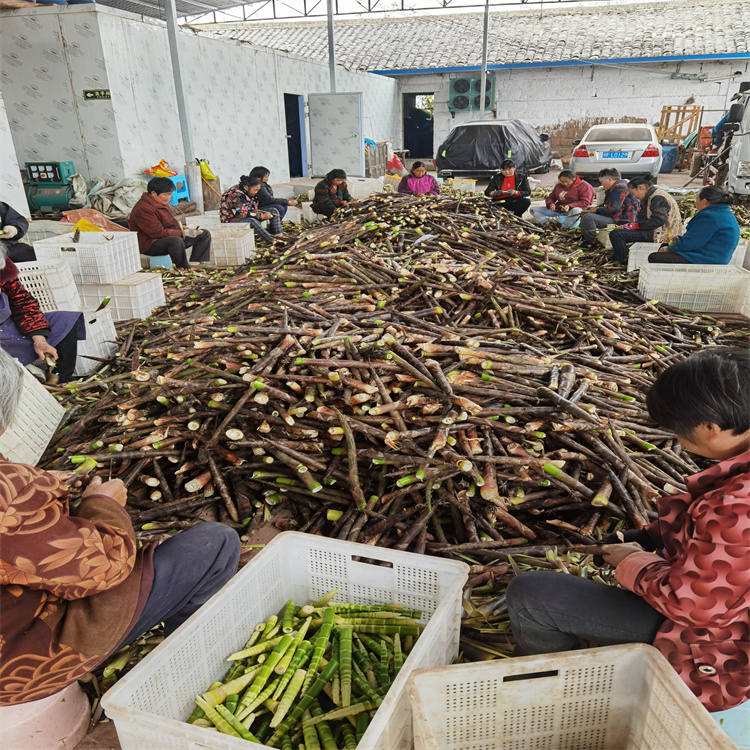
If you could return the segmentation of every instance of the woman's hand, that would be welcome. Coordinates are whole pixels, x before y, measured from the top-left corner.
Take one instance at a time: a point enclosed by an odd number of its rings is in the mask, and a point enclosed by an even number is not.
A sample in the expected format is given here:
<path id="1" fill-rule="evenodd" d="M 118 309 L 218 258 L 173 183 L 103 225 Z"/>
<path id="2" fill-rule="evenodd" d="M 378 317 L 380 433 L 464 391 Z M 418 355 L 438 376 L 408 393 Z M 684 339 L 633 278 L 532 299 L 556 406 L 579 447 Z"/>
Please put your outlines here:
<path id="1" fill-rule="evenodd" d="M 268 220 L 272 219 L 272 214 L 271 214 L 267 212 L 260 212 L 258 217 L 262 220 Z"/>
<path id="2" fill-rule="evenodd" d="M 630 544 L 614 544 L 606 545 L 601 557 L 614 568 L 628 556 L 634 553 L 644 551 L 638 544 L 632 543 Z"/>
<path id="3" fill-rule="evenodd" d="M 33 335 L 31 338 L 33 343 L 33 347 L 37 355 L 40 359 L 44 359 L 48 356 L 52 357 L 56 362 L 58 359 L 58 354 L 56 349 L 48 344 L 46 337 L 39 335 Z"/>
<path id="4" fill-rule="evenodd" d="M 288 205 L 291 206 L 296 206 L 298 205 L 298 201 L 295 199 L 289 199 L 288 201 Z"/>
<path id="5" fill-rule="evenodd" d="M 109 497 L 123 507 L 127 504 L 127 490 L 121 479 L 115 479 L 104 482 L 99 476 L 94 476 L 82 494 L 83 499 L 90 496 L 101 495 Z"/>

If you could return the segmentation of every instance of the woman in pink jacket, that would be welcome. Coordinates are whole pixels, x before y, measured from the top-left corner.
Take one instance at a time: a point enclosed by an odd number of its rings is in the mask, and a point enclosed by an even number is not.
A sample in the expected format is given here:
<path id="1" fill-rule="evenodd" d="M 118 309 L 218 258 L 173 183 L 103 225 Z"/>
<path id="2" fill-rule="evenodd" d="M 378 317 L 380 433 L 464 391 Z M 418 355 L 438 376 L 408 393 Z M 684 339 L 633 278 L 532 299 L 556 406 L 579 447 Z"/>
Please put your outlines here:
<path id="1" fill-rule="evenodd" d="M 715 712 L 735 707 L 750 698 L 750 351 L 711 347 L 667 369 L 656 381 L 647 398 L 649 413 L 656 422 L 675 432 L 683 447 L 695 454 L 719 461 L 711 468 L 686 478 L 687 493 L 659 500 L 657 521 L 640 530 L 625 531 L 623 544 L 612 534 L 605 538 L 604 560 L 615 567 L 615 577 L 623 589 L 568 575 L 545 572 L 523 573 L 508 586 L 507 601 L 512 629 L 517 642 L 516 656 L 572 650 L 580 637 L 600 646 L 633 642 L 653 643 L 708 710 Z"/>
<path id="2" fill-rule="evenodd" d="M 416 196 L 440 196 L 440 186 L 432 175 L 427 174 L 425 166 L 422 162 L 417 161 L 413 164 L 411 172 L 407 175 L 403 177 L 398 187 L 398 192 L 404 194 Z"/>

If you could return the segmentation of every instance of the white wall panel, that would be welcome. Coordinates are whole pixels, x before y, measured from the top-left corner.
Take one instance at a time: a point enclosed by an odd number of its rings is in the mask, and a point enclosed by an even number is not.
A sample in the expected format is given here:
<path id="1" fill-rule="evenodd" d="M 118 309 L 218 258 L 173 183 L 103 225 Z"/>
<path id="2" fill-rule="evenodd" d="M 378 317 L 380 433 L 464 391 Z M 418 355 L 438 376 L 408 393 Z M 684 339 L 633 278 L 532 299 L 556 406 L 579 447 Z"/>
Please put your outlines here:
<path id="1" fill-rule="evenodd" d="M 0 93 L 0 201 L 7 203 L 20 213 L 28 217 L 30 216 L 15 150 L 5 108 L 4 98 Z"/>
<path id="2" fill-rule="evenodd" d="M 116 180 L 125 177 L 142 177 L 142 170 L 165 158 L 178 172 L 185 165 L 165 25 L 111 9 L 81 5 L 1 12 L 0 35 L 2 66 L 0 88 L 6 96 L 11 129 L 19 160 L 72 160 L 87 179 L 101 176 Z M 329 86 L 327 66 L 233 41 L 183 31 L 180 35 L 183 76 L 188 90 L 195 154 L 208 160 L 227 187 L 256 164 L 268 166 L 276 183 L 289 179 L 283 93 L 303 94 L 327 92 Z M 400 109 L 396 82 L 389 78 L 340 70 L 337 77 L 339 91 L 363 91 L 363 121 L 365 138 L 400 141 Z M 101 87 L 111 89 L 111 101 L 83 101 L 82 90 Z"/>

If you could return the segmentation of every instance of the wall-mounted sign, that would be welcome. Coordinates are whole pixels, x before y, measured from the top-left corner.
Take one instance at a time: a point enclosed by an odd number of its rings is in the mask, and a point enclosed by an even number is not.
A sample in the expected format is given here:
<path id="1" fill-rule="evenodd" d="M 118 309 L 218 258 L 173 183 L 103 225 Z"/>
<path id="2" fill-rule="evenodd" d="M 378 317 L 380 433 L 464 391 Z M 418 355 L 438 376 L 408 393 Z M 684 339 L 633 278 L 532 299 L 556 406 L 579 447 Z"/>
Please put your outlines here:
<path id="1" fill-rule="evenodd" d="M 111 94 L 109 89 L 96 89 L 94 90 L 83 90 L 83 98 L 86 100 L 111 100 Z"/>

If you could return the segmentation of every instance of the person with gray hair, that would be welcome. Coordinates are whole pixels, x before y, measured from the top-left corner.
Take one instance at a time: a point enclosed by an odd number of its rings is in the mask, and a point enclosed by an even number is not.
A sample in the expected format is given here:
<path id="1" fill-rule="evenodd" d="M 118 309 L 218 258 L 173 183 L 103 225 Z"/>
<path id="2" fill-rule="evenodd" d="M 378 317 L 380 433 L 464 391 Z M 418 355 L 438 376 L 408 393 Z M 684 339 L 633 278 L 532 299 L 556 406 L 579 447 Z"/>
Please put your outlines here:
<path id="1" fill-rule="evenodd" d="M 0 706 L 28 703 L 56 694 L 98 666 L 121 647 L 131 643 L 162 622 L 167 637 L 237 572 L 241 544 L 237 531 L 221 523 L 202 523 L 171 537 L 159 545 L 139 546 L 126 505 L 128 501 L 127 489 L 120 479 L 105 481 L 95 475 L 81 492 L 72 472 L 50 471 L 14 462 L 0 455 L 0 642 Z M 0 436 L 12 426 L 22 396 L 23 368 L 8 354 L 0 349 Z M 72 493 L 81 500 L 72 516 L 68 510 Z"/>
<path id="2" fill-rule="evenodd" d="M 622 179 L 618 169 L 610 167 L 601 170 L 598 174 L 599 182 L 605 190 L 604 198 L 602 203 L 589 209 L 582 216 L 580 226 L 583 239 L 582 245 L 592 247 L 596 245 L 597 230 L 615 225 L 621 225 L 635 221 L 640 204 L 638 200 L 628 190 L 627 181 Z"/>
<path id="3" fill-rule="evenodd" d="M 47 357 L 56 361 L 55 369 L 59 382 L 66 382 L 72 379 L 76 363 L 77 342 L 86 338 L 85 325 L 82 312 L 76 311 L 55 311 L 43 314 L 37 302 L 20 282 L 17 266 L 8 258 L 5 244 L 0 241 L 0 347 L 23 364 L 40 380 L 45 380 L 48 368 Z"/>

